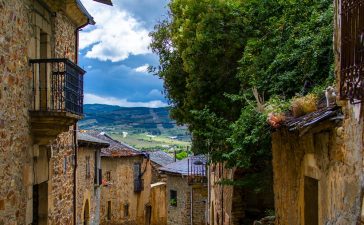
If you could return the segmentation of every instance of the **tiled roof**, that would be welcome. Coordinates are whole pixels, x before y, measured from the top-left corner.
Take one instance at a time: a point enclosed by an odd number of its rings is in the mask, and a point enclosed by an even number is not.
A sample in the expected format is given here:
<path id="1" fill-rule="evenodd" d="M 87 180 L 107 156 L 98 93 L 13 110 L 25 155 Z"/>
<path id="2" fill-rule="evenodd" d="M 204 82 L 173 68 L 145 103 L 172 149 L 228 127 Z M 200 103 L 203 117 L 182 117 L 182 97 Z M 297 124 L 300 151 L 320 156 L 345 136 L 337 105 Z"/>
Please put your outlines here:
<path id="1" fill-rule="evenodd" d="M 101 149 L 101 156 L 104 157 L 128 157 L 144 155 L 146 154 L 122 142 L 116 140 L 112 138 L 104 132 L 92 131 L 87 131 L 87 134 L 99 139 L 100 139 L 109 143 L 110 145 L 109 147 Z"/>
<path id="2" fill-rule="evenodd" d="M 329 119 L 335 119 L 340 120 L 342 119 L 342 115 L 340 107 L 326 107 L 300 117 L 296 118 L 287 118 L 283 125 L 287 127 L 290 131 L 298 130 L 303 128 L 308 127 L 321 121 L 323 121 Z"/>
<path id="3" fill-rule="evenodd" d="M 191 156 L 187 158 L 181 160 L 167 165 L 159 169 L 160 171 L 168 173 L 179 174 L 184 175 L 188 175 L 188 172 L 191 172 L 189 166 L 189 162 L 191 167 L 191 165 L 198 165 L 203 164 L 201 165 L 206 165 L 207 161 L 207 157 L 203 155 L 198 155 L 196 156 Z M 206 170 L 205 166 L 200 166 L 202 170 Z"/>
<path id="4" fill-rule="evenodd" d="M 161 166 L 165 166 L 166 165 L 174 162 L 174 158 L 172 157 L 167 153 L 164 153 L 166 152 L 159 150 L 161 151 L 154 151 L 148 152 L 150 157 L 150 160 L 155 163 Z"/>
<path id="5" fill-rule="evenodd" d="M 78 132 L 77 135 L 77 140 L 80 145 L 97 145 L 103 147 L 108 147 L 110 145 L 109 143 L 105 141 L 87 134 L 82 132 Z"/>

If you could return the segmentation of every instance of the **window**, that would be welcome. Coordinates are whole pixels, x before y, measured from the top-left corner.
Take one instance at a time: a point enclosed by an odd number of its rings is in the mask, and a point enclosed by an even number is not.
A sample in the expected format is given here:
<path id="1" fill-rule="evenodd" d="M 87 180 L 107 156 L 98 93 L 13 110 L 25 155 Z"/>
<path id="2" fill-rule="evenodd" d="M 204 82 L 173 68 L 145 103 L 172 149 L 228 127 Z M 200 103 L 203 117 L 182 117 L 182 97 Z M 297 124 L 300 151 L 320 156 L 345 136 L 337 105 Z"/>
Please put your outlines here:
<path id="1" fill-rule="evenodd" d="M 129 215 L 129 204 L 127 203 L 125 204 L 124 205 L 124 217 L 128 217 Z"/>
<path id="2" fill-rule="evenodd" d="M 142 177 L 141 170 L 141 164 L 139 163 L 135 163 L 134 166 L 133 170 L 134 174 L 134 191 L 137 192 L 141 192 L 143 190 L 144 186 L 143 180 L 140 178 Z"/>
<path id="3" fill-rule="evenodd" d="M 106 174 L 106 179 L 107 181 L 111 181 L 111 171 L 107 171 Z"/>
<path id="4" fill-rule="evenodd" d="M 177 204 L 177 191 L 174 190 L 170 190 L 170 204 L 171 206 L 175 206 L 176 208 Z"/>
<path id="5" fill-rule="evenodd" d="M 111 220 L 111 201 L 108 201 L 107 208 L 107 220 Z"/>
<path id="6" fill-rule="evenodd" d="M 90 158 L 88 155 L 86 158 L 86 179 L 87 179 L 91 177 L 90 166 Z"/>

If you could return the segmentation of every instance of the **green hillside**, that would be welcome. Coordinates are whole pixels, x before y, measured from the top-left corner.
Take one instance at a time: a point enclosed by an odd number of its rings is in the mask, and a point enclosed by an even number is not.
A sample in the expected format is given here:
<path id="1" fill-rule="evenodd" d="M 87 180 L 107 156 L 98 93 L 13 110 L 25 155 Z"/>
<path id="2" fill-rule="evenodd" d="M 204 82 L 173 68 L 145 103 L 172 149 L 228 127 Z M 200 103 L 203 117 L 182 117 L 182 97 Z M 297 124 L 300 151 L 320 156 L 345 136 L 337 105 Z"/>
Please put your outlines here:
<path id="1" fill-rule="evenodd" d="M 148 150 L 149 149 L 180 150 L 187 149 L 187 146 L 190 146 L 190 136 L 185 126 L 177 126 L 176 122 L 169 118 L 169 108 L 155 108 L 135 107 L 129 108 L 125 107 L 97 104 L 86 104 L 84 107 L 85 118 L 78 123 L 80 129 L 87 130 L 97 130 L 107 132 L 116 139 L 120 140 L 140 149 Z"/>

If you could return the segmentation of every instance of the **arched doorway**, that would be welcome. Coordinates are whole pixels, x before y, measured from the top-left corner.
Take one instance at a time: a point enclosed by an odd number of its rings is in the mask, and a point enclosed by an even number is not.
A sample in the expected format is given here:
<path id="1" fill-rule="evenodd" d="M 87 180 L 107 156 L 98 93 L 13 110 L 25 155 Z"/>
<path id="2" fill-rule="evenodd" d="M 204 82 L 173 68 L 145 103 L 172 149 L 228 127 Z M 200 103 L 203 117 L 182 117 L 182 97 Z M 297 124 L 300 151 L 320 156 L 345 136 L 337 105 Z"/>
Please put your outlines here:
<path id="1" fill-rule="evenodd" d="M 85 225 L 89 225 L 90 223 L 90 214 L 89 209 L 90 211 L 89 202 L 90 201 L 86 200 L 84 208 L 83 217 L 83 224 Z"/>

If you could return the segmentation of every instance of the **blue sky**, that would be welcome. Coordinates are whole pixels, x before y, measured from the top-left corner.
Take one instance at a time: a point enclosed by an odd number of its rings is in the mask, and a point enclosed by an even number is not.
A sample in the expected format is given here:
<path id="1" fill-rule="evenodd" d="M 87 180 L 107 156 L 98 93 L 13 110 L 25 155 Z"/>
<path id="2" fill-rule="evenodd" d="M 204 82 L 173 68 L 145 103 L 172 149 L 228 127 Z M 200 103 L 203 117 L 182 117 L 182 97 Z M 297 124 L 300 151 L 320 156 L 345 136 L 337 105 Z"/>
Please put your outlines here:
<path id="1" fill-rule="evenodd" d="M 167 0 L 113 0 L 114 6 L 110 7 L 90 0 L 81 0 L 86 8 L 94 18 L 96 22 L 95 26 L 90 25 L 80 32 L 80 41 L 79 62 L 82 68 L 86 70 L 84 91 L 85 95 L 85 103 L 99 103 L 132 107 L 140 106 L 149 107 L 159 107 L 168 105 L 163 93 L 163 82 L 157 77 L 147 73 L 146 69 L 149 65 L 158 66 L 158 59 L 156 55 L 152 54 L 148 46 L 151 40 L 148 34 L 157 22 L 165 17 L 166 11 Z"/>

